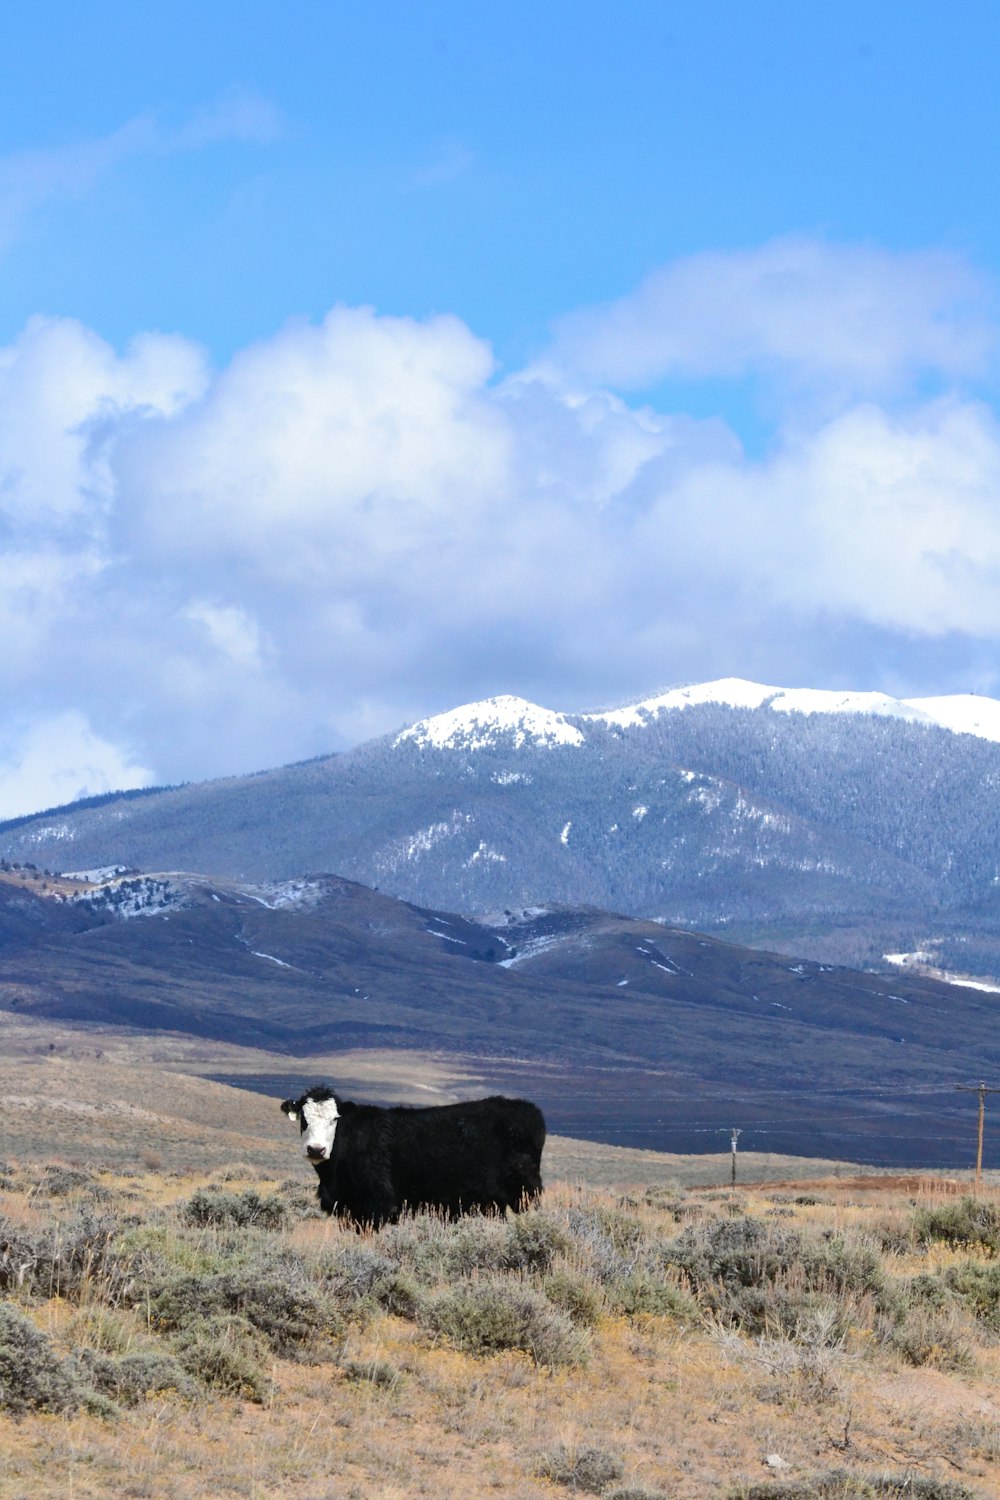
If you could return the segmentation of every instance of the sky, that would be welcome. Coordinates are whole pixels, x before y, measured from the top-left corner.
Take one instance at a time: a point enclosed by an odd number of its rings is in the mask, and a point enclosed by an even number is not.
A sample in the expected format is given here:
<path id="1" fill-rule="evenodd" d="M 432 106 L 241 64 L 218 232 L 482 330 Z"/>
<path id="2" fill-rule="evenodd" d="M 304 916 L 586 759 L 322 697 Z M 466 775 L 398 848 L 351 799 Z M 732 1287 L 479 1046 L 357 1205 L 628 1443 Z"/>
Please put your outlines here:
<path id="1" fill-rule="evenodd" d="M 338 750 L 459 704 L 509 692 L 565 712 L 615 705 L 680 684 L 734 675 L 782 686 L 1000 695 L 1000 91 L 1000 9 L 982 0 L 896 4 L 786 0 L 514 0 L 488 7 L 452 0 L 171 1 L 41 0 L 0 10 L 0 819 L 115 789 L 243 773 Z"/>

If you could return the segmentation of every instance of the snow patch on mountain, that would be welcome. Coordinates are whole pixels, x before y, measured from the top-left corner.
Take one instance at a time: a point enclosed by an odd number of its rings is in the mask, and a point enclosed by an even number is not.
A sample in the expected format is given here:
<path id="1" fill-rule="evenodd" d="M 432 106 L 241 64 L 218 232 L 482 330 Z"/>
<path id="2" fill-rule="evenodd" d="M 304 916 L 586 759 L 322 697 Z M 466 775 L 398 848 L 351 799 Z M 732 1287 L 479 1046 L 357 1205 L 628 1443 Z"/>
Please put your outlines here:
<path id="1" fill-rule="evenodd" d="M 189 900 L 191 881 L 183 878 L 139 875 L 126 878 L 112 878 L 73 894 L 68 898 L 72 904 L 88 906 L 96 911 L 104 911 L 115 918 L 126 920 L 137 917 L 155 916 L 186 904 Z"/>
<path id="2" fill-rule="evenodd" d="M 128 867 L 124 865 L 110 865 L 89 870 L 69 871 L 62 872 L 63 879 L 81 882 L 93 885 L 104 884 L 127 873 Z"/>
<path id="3" fill-rule="evenodd" d="M 927 949 L 920 949 L 912 952 L 890 953 L 883 954 L 884 961 L 902 969 L 964 988 L 968 988 L 989 993 L 1000 994 L 1000 986 L 991 980 L 956 973 L 937 966 L 936 955 Z M 933 946 L 938 946 L 941 940 L 932 940 Z"/>
<path id="4" fill-rule="evenodd" d="M 619 709 L 581 715 L 581 721 L 607 724 L 611 728 L 637 728 L 655 721 L 660 714 L 709 703 L 744 709 L 769 708 L 778 712 L 812 714 L 861 714 L 895 718 L 944 728 L 956 733 L 967 733 L 1000 743 L 1000 700 L 965 694 L 900 699 L 880 692 L 802 688 L 787 689 L 734 678 L 725 678 L 679 688 Z"/>
<path id="5" fill-rule="evenodd" d="M 389 843 L 376 857 L 376 868 L 382 876 L 389 874 L 427 855 L 439 844 L 462 834 L 473 822 L 472 815 L 454 809 L 449 820 L 442 820 Z"/>
<path id="6" fill-rule="evenodd" d="M 424 748 L 478 750 L 495 744 L 499 736 L 511 736 L 514 748 L 519 749 L 528 744 L 550 748 L 561 746 L 578 746 L 584 743 L 584 734 L 563 714 L 546 709 L 519 697 L 503 695 L 467 705 L 421 721 L 400 733 L 393 743 L 397 746 L 409 740 Z"/>
<path id="7" fill-rule="evenodd" d="M 581 716 L 585 721 L 605 723 L 610 727 L 627 728 L 641 726 L 654 720 L 661 712 L 677 710 L 708 703 L 718 703 L 741 708 L 758 708 L 781 690 L 734 678 L 725 678 L 712 682 L 673 689 L 667 692 L 615 710 L 590 713 Z"/>
<path id="8" fill-rule="evenodd" d="M 500 960 L 498 966 L 509 969 L 529 961 L 567 941 L 566 935 L 560 934 L 545 934 L 529 940 L 509 958 Z"/>
<path id="9" fill-rule="evenodd" d="M 296 967 L 275 956 L 265 952 L 251 949 L 253 957 L 254 956 L 283 968 L 292 969 Z"/>
<path id="10" fill-rule="evenodd" d="M 967 733 L 996 742 L 1000 742 L 1000 702 L 994 699 L 971 694 L 958 694 L 907 700 L 912 706 L 917 707 L 935 723 L 956 733 Z"/>
<path id="11" fill-rule="evenodd" d="M 480 863 L 487 864 L 507 864 L 507 855 L 503 854 L 489 846 L 485 841 L 481 841 L 466 862 L 466 868 L 470 868 Z"/>
<path id="12" fill-rule="evenodd" d="M 79 831 L 73 826 L 66 822 L 58 824 L 46 824 L 32 828 L 24 835 L 24 841 L 30 845 L 38 845 L 54 841 L 66 841 L 71 842 L 77 838 Z"/>
<path id="13" fill-rule="evenodd" d="M 249 888 L 247 892 L 254 900 L 272 910 L 293 909 L 314 909 L 319 903 L 323 893 L 322 882 L 305 878 L 301 878 L 279 882 L 271 882 Z"/>

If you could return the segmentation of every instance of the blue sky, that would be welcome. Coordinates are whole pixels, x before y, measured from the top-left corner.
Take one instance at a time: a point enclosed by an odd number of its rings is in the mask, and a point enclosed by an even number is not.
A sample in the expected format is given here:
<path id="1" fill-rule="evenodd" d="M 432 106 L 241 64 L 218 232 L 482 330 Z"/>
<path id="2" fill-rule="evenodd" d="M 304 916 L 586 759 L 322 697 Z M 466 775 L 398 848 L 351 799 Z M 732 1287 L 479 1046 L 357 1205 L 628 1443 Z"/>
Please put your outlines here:
<path id="1" fill-rule="evenodd" d="M 908 694 L 1000 690 L 1000 435 L 996 368 L 1000 13 L 989 4 L 565 3 L 182 4 L 43 4 L 0 14 L 0 618 L 10 647 L 0 668 L 0 816 L 113 787 L 244 771 L 334 749 L 472 698 L 513 691 L 563 710 L 590 707 L 717 675 Z"/>

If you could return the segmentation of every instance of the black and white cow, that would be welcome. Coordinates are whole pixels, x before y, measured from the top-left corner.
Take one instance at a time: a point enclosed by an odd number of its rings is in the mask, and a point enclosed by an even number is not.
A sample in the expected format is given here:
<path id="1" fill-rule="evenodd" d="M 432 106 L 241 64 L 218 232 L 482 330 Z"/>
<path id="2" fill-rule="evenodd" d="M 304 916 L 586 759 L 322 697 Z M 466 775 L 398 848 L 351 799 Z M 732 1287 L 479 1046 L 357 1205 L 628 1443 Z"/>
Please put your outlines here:
<path id="1" fill-rule="evenodd" d="M 546 1131 L 543 1115 L 533 1102 L 499 1097 L 431 1107 L 383 1107 L 342 1101 L 326 1086 L 316 1086 L 296 1100 L 286 1100 L 280 1107 L 291 1120 L 300 1122 L 304 1150 L 319 1176 L 318 1195 L 323 1211 L 376 1227 L 397 1220 L 404 1209 L 437 1208 L 454 1218 L 471 1211 L 518 1211 L 542 1192 L 541 1159 Z"/>

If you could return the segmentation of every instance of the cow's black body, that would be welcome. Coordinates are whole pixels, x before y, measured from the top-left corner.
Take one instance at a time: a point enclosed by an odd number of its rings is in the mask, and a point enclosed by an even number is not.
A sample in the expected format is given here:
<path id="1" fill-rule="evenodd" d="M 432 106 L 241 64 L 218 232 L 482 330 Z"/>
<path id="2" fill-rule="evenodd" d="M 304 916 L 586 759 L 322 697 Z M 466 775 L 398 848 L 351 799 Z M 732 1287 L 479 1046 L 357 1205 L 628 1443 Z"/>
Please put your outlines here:
<path id="1" fill-rule="evenodd" d="M 541 1159 L 546 1130 L 542 1112 L 530 1101 L 497 1097 L 433 1107 L 382 1107 L 341 1100 L 326 1089 L 313 1089 L 299 1101 L 286 1101 L 282 1109 L 301 1119 L 305 1101 L 336 1098 L 339 1118 L 329 1160 L 313 1162 L 319 1178 L 318 1197 L 323 1210 L 367 1226 L 395 1222 L 403 1211 L 432 1206 L 454 1217 L 473 1211 L 517 1211 L 538 1198 L 542 1190 Z"/>

